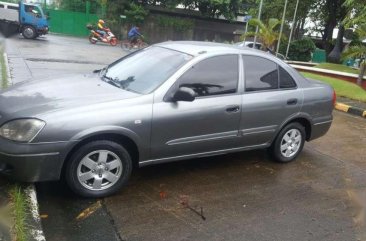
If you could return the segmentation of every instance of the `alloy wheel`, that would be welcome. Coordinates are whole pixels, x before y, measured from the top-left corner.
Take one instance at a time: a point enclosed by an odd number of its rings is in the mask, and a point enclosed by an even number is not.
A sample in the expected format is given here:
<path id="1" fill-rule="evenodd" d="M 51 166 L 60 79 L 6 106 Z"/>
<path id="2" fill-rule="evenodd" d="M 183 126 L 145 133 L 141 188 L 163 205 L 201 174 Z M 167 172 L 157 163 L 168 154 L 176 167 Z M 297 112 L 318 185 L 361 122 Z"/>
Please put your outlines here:
<path id="1" fill-rule="evenodd" d="M 295 129 L 291 129 L 286 132 L 281 141 L 280 148 L 281 149 L 281 153 L 283 156 L 288 158 L 294 156 L 299 150 L 302 143 L 302 138 L 301 133 L 299 130 Z"/>
<path id="2" fill-rule="evenodd" d="M 116 154 L 110 151 L 106 150 L 98 150 L 90 153 L 85 156 L 80 162 L 77 169 L 77 176 L 78 180 L 82 186 L 90 190 L 94 191 L 98 191 L 107 189 L 111 187 L 117 183 L 121 176 L 123 169 L 122 161 Z"/>

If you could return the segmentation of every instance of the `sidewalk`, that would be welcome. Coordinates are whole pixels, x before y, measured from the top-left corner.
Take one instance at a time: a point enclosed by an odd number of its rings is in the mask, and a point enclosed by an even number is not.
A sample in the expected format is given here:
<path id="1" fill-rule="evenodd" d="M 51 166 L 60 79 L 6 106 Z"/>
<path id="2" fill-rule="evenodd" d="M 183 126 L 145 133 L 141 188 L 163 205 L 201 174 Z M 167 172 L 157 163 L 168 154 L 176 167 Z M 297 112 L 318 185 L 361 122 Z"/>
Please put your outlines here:
<path id="1" fill-rule="evenodd" d="M 14 209 L 14 201 L 10 196 L 10 189 L 13 185 L 21 190 L 22 194 L 21 200 L 23 200 L 26 202 L 25 213 L 25 225 L 22 227 L 26 233 L 26 241 L 45 241 L 42 229 L 41 222 L 39 215 L 38 206 L 37 200 L 33 185 L 27 185 L 27 187 L 17 184 L 17 183 L 8 181 L 4 178 L 0 176 L 0 241 L 24 240 L 15 236 L 14 230 L 15 220 L 15 214 L 13 209 L 8 209 L 10 203 Z M 3 76 L 2 72 L 5 68 L 7 77 L 8 75 L 10 66 L 9 66 L 6 59 L 6 61 L 0 61 L 0 91 L 3 85 Z M 3 53 L 4 47 L 4 39 L 3 40 L 0 35 L 0 58 L 7 58 Z M 11 84 L 10 76 L 8 80 L 7 79 L 8 84 Z M 4 217 L 6 213 L 9 217 Z M 19 206 L 17 210 L 19 210 Z"/>

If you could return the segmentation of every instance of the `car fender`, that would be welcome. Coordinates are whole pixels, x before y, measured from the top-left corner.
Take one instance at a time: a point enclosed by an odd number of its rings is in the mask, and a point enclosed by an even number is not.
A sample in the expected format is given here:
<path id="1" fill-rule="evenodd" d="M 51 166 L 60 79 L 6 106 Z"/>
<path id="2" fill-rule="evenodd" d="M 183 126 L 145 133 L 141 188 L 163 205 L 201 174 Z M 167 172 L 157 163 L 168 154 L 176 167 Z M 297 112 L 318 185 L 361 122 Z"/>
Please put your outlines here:
<path id="1" fill-rule="evenodd" d="M 142 157 L 146 155 L 148 155 L 148 147 L 144 148 L 142 147 L 141 142 L 142 144 L 141 139 L 136 133 L 131 130 L 124 127 L 114 126 L 97 126 L 99 127 L 95 127 L 84 130 L 74 135 L 70 140 L 68 145 L 66 149 L 67 150 L 64 154 L 64 159 L 70 151 L 78 144 L 82 141 L 88 138 L 95 136 L 106 134 L 115 134 L 119 135 L 124 136 L 130 139 L 136 144 L 138 151 L 141 156 Z"/>
<path id="2" fill-rule="evenodd" d="M 274 143 L 273 142 L 277 136 L 280 131 L 289 123 L 295 120 L 300 118 L 305 119 L 310 123 L 310 127 L 311 125 L 312 127 L 313 123 L 311 116 L 308 114 L 303 112 L 299 112 L 290 116 L 280 125 L 279 126 L 276 131 L 270 143 Z"/>

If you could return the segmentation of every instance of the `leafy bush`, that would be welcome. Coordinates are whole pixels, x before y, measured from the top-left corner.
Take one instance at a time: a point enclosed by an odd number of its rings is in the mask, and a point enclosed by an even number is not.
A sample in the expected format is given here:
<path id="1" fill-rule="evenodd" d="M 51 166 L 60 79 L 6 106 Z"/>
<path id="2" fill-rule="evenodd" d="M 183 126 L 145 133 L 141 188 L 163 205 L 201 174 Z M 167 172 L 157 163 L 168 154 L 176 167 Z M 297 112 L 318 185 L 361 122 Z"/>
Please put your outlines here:
<path id="1" fill-rule="evenodd" d="M 305 38 L 291 42 L 289 50 L 288 57 L 291 60 L 298 61 L 302 61 L 306 62 L 311 61 L 312 57 L 312 53 L 315 51 L 316 47 L 313 41 L 309 38 Z M 287 43 L 282 43 L 280 49 L 280 53 L 284 54 L 286 53 Z"/>

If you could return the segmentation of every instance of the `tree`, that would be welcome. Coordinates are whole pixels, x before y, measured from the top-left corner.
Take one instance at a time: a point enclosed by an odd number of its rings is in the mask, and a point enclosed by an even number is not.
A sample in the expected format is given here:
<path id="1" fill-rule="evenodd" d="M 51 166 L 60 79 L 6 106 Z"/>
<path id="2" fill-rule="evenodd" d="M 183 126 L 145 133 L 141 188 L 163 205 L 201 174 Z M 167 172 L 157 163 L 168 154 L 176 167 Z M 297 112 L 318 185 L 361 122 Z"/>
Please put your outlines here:
<path id="1" fill-rule="evenodd" d="M 364 0 L 345 0 L 345 7 L 347 7 L 348 14 L 345 22 L 348 25 L 346 26 L 365 25 L 366 23 L 366 5 Z"/>
<path id="2" fill-rule="evenodd" d="M 252 19 L 249 21 L 249 25 L 254 26 L 258 26 L 259 30 L 258 33 L 253 32 L 249 32 L 243 35 L 243 37 L 252 36 L 257 36 L 261 42 L 263 50 L 271 49 L 269 50 L 274 51 L 274 47 L 276 43 L 279 38 L 279 34 L 276 29 L 277 26 L 281 24 L 280 20 L 274 18 L 270 18 L 268 21 L 267 25 L 262 22 L 261 20 L 257 19 Z"/>
<path id="3" fill-rule="evenodd" d="M 301 0 L 299 2 L 296 20 L 295 23 L 290 23 L 295 26 L 293 34 L 294 39 L 300 39 L 305 31 L 304 31 L 306 20 L 310 12 L 315 6 L 320 0 Z M 266 21 L 270 18 L 274 18 L 281 19 L 282 17 L 285 0 L 273 0 L 269 1 L 264 1 L 261 17 L 262 20 Z M 297 0 L 289 0 L 285 17 L 285 27 L 284 31 L 285 35 L 289 35 L 290 28 L 287 27 L 292 20 Z M 258 12 L 259 5 L 259 1 L 251 0 L 244 1 L 245 2 L 251 7 L 247 10 L 251 16 L 257 16 Z"/>
<path id="4" fill-rule="evenodd" d="M 129 8 L 125 10 L 125 14 L 129 23 L 137 25 L 141 24 L 144 20 L 148 13 L 143 7 L 143 6 L 142 6 L 134 3 L 130 4 Z"/>
<path id="5" fill-rule="evenodd" d="M 345 59 L 346 58 L 358 58 L 361 60 L 360 65 L 360 72 L 357 80 L 357 84 L 361 86 L 363 79 L 364 74 L 365 76 L 366 68 L 366 46 L 361 44 L 357 44 L 359 45 L 351 46 L 345 50 L 342 57 Z M 362 25 L 360 25 L 356 30 L 356 32 L 361 39 L 366 37 L 366 24 Z"/>

